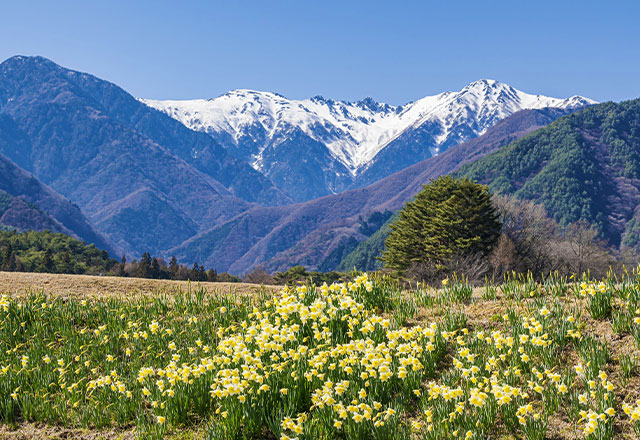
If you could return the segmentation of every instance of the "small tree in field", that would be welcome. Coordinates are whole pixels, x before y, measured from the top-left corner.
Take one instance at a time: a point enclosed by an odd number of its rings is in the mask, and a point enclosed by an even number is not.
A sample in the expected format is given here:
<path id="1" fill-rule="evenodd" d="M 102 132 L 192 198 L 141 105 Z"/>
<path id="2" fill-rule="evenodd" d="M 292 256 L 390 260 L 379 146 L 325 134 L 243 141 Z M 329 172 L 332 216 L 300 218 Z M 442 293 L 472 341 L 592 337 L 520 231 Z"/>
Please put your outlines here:
<path id="1" fill-rule="evenodd" d="M 431 264 L 445 270 L 452 259 L 470 255 L 486 255 L 496 244 L 501 227 L 497 212 L 492 203 L 488 187 L 474 183 L 467 179 L 455 179 L 449 176 L 442 176 L 425 186 L 413 201 L 407 203 L 400 213 L 397 220 L 391 225 L 391 231 L 385 242 L 386 251 L 381 256 L 385 266 L 403 274 L 414 265 Z"/>

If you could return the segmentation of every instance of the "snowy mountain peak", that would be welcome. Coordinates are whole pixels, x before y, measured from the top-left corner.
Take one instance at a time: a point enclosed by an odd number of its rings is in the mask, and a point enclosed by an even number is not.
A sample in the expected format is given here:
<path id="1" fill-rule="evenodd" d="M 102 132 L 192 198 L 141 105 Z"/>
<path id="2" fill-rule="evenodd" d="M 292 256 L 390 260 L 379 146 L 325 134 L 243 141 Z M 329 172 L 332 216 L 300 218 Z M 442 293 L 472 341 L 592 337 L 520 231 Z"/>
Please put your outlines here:
<path id="1" fill-rule="evenodd" d="M 388 104 L 384 103 L 380 103 L 375 100 L 371 97 L 367 97 L 363 99 L 352 104 L 364 110 L 383 113 L 387 113 L 391 111 L 397 111 L 397 109 L 402 107 L 392 106 Z"/>
<path id="2" fill-rule="evenodd" d="M 319 96 L 304 100 L 290 100 L 276 93 L 244 89 L 233 90 L 216 98 L 176 101 L 140 100 L 148 105 L 166 113 L 191 128 L 209 133 L 250 161 L 256 169 L 264 171 L 268 165 L 265 161 L 265 148 L 273 149 L 285 143 L 288 137 L 303 134 L 315 142 L 324 145 L 331 156 L 354 175 L 369 166 L 379 152 L 400 137 L 414 130 L 429 128 L 433 140 L 422 145 L 433 155 L 455 143 L 462 142 L 481 134 L 500 120 L 520 110 L 549 107 L 574 108 L 596 103 L 592 100 L 579 96 L 562 99 L 529 94 L 493 79 L 482 79 L 471 83 L 458 92 L 448 92 L 426 97 L 402 106 L 395 106 L 378 102 L 370 97 L 356 102 L 336 101 Z M 300 150 L 299 155 L 307 154 Z"/>
<path id="3" fill-rule="evenodd" d="M 501 96 L 506 99 L 509 98 L 517 99 L 518 91 L 509 85 L 495 80 L 485 79 L 483 80 L 475 81 L 466 86 L 460 91 L 460 95 L 469 94 L 478 97 L 496 97 Z"/>
<path id="4" fill-rule="evenodd" d="M 324 98 L 324 97 L 320 95 L 316 95 L 310 99 L 312 102 L 320 104 L 327 102 L 328 100 Z"/>
<path id="5" fill-rule="evenodd" d="M 498 88 L 507 88 L 512 89 L 512 87 L 507 84 L 491 79 L 482 79 L 471 82 L 461 90 L 479 89 Z"/>

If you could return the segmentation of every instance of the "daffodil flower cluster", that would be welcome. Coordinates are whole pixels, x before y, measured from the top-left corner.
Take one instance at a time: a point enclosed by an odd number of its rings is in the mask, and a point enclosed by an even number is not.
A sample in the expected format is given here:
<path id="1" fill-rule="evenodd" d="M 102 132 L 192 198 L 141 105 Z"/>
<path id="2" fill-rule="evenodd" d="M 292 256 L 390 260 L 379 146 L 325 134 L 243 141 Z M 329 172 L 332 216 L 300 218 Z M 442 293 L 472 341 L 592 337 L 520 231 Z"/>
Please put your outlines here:
<path id="1" fill-rule="evenodd" d="M 547 427 L 548 414 L 562 399 L 566 399 L 573 384 L 573 377 L 555 368 L 554 343 L 554 334 L 560 322 L 565 331 L 576 330 L 576 319 L 569 315 L 559 314 L 551 308 L 543 306 L 535 310 L 525 311 L 519 315 L 504 314 L 503 320 L 512 331 L 496 330 L 482 330 L 475 332 L 462 329 L 444 334 L 457 345 L 452 359 L 453 369 L 443 378 L 444 382 L 429 382 L 425 405 L 426 423 L 424 430 L 428 439 L 453 438 L 457 434 L 471 432 L 472 438 L 486 438 L 495 423 L 496 418 L 500 416 L 510 430 L 515 432 L 519 430 L 529 438 L 544 438 Z"/>
<path id="2" fill-rule="evenodd" d="M 297 406 L 302 389 L 310 389 L 312 403 L 308 418 L 321 421 L 329 431 L 354 432 L 364 430 L 377 430 L 387 426 L 391 417 L 397 423 L 395 410 L 388 405 L 402 389 L 415 389 L 427 374 L 432 374 L 444 350 L 445 340 L 436 324 L 394 330 L 389 320 L 374 314 L 366 305 L 365 295 L 373 289 L 373 283 L 363 276 L 348 284 L 324 285 L 317 289 L 303 287 L 286 289 L 262 310 L 257 310 L 233 332 L 219 342 L 214 359 L 216 369 L 210 393 L 218 403 L 221 411 L 240 411 L 246 414 L 250 408 L 270 408 L 276 404 L 284 411 Z M 296 421 L 289 415 L 281 425 L 285 437 L 299 435 L 306 419 Z"/>

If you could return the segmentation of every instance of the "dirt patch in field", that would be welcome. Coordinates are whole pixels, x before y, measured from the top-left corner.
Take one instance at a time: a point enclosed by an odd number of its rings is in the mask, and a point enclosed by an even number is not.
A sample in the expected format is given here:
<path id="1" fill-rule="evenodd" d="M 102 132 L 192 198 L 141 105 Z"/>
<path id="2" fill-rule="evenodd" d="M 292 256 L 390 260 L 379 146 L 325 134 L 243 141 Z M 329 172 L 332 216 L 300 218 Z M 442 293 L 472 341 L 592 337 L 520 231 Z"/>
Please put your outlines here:
<path id="1" fill-rule="evenodd" d="M 100 431 L 84 429 L 70 429 L 59 427 L 28 423 L 24 423 L 14 429 L 7 426 L 0 425 L 0 440 L 27 440 L 36 439 L 59 440 L 108 440 L 132 440 L 136 438 L 135 432 L 131 429 L 126 431 L 122 430 L 116 430 Z"/>
<path id="2" fill-rule="evenodd" d="M 262 286 L 248 283 L 224 283 L 196 282 L 103 276 L 51 274 L 12 272 L 0 272 L 0 293 L 9 293 L 13 295 L 23 295 L 33 292 L 43 291 L 48 294 L 92 298 L 109 296 L 152 295 L 162 292 L 185 291 L 202 288 L 211 293 L 255 294 L 261 290 Z M 268 291 L 279 291 L 281 286 L 263 286 Z"/>

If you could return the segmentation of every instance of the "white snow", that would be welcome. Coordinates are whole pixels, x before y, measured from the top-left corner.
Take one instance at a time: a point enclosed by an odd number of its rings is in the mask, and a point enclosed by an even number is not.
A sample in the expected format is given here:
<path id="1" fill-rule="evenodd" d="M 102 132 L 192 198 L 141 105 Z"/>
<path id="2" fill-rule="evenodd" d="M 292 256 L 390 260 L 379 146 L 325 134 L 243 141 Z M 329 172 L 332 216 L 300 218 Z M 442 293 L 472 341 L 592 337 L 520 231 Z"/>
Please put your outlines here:
<path id="1" fill-rule="evenodd" d="M 312 138 L 326 145 L 332 155 L 343 163 L 354 174 L 369 163 L 388 143 L 405 131 L 427 122 L 439 124 L 443 132 L 435 139 L 438 146 L 443 144 L 456 126 L 467 124 L 476 135 L 480 135 L 498 121 L 520 110 L 549 107 L 568 108 L 597 103 L 592 100 L 578 96 L 562 99 L 524 93 L 496 80 L 479 80 L 468 85 L 458 92 L 447 92 L 424 98 L 402 106 L 391 106 L 370 100 L 373 110 L 362 101 L 354 103 L 316 98 L 301 100 L 290 100 L 274 93 L 249 90 L 234 90 L 214 99 L 176 100 L 162 100 L 140 99 L 144 103 L 166 113 L 192 129 L 209 133 L 227 133 L 236 141 L 255 124 L 260 124 L 268 134 L 269 141 L 288 128 L 297 127 Z M 254 157 L 254 167 L 260 169 L 261 153 Z"/>

